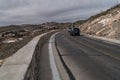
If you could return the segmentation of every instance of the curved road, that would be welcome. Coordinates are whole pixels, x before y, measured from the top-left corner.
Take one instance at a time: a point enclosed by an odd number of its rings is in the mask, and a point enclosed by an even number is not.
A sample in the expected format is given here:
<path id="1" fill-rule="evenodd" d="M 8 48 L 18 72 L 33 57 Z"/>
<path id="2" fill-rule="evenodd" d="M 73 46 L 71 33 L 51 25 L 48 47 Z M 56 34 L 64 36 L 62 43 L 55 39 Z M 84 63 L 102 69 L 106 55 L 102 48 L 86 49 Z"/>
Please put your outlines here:
<path id="1" fill-rule="evenodd" d="M 59 52 L 60 56 L 63 60 L 75 79 L 76 80 L 120 80 L 120 46 L 116 44 L 107 43 L 100 40 L 94 39 L 95 38 L 91 38 L 84 36 L 70 36 L 67 31 L 63 31 L 63 32 L 58 33 L 55 38 L 56 42 L 56 46 Z"/>

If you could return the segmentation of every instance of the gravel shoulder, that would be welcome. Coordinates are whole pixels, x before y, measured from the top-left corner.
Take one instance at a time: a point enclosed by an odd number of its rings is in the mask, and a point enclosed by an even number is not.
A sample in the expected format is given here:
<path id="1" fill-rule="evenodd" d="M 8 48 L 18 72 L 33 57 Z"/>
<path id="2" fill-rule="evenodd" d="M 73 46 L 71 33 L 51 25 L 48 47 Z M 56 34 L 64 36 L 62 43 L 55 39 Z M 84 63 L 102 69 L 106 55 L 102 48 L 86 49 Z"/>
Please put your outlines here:
<path id="1" fill-rule="evenodd" d="M 120 40 L 114 39 L 110 39 L 108 38 L 95 36 L 86 34 L 81 34 L 83 35 L 91 38 L 98 39 L 99 39 L 105 42 L 113 44 L 120 45 Z"/>

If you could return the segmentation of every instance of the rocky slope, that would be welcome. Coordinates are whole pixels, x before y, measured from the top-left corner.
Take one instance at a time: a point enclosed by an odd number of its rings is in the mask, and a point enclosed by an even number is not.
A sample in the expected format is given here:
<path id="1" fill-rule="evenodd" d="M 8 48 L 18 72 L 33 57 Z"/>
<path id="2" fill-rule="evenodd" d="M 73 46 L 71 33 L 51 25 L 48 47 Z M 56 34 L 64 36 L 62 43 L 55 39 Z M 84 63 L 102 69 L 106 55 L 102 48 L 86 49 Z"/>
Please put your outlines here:
<path id="1" fill-rule="evenodd" d="M 118 5 L 117 5 L 114 7 L 110 9 L 108 9 L 108 10 L 98 14 L 89 18 L 86 22 L 79 26 L 82 32 L 85 33 L 92 35 L 103 37 L 114 39 L 116 39 L 120 40 L 120 4 Z"/>

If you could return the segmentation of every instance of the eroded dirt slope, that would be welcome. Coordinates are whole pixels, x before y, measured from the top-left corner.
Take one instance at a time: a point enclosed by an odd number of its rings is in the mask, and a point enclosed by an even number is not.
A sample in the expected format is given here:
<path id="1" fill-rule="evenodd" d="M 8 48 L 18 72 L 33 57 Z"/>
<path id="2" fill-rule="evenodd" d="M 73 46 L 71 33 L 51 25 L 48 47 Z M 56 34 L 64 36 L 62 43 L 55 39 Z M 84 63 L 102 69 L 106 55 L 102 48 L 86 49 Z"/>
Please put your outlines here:
<path id="1" fill-rule="evenodd" d="M 116 39 L 120 40 L 120 4 L 108 10 L 103 12 L 88 19 L 85 23 L 80 26 L 79 26 L 82 32 L 85 33 L 92 35 L 103 37 L 114 39 Z"/>

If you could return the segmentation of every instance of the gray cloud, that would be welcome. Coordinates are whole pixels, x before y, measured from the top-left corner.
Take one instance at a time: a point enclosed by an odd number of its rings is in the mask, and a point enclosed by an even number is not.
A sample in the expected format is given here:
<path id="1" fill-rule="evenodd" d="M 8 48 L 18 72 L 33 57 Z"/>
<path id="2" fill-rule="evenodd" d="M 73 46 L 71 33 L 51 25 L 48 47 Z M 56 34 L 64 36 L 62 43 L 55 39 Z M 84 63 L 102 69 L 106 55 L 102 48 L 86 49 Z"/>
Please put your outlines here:
<path id="1" fill-rule="evenodd" d="M 81 19 L 85 19 L 92 15 L 93 15 L 99 12 L 107 9 L 116 4 L 117 4 L 117 1 L 111 0 L 0 0 L 0 25 L 16 24 L 27 23 L 40 23 L 50 21 L 56 21 L 60 22 L 69 21 L 73 21 Z"/>

